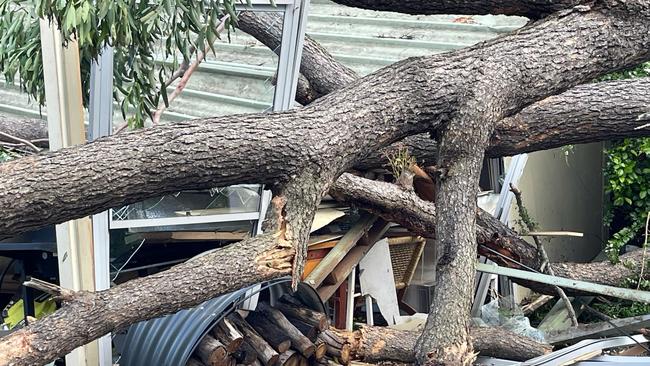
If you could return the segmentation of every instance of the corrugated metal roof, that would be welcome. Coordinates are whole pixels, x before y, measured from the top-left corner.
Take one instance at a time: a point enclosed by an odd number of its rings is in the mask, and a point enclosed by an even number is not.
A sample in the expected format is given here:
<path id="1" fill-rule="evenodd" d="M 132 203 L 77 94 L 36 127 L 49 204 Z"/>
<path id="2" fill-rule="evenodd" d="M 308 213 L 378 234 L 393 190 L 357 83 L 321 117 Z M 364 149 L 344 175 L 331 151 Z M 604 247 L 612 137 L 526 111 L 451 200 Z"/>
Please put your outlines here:
<path id="1" fill-rule="evenodd" d="M 121 356 L 119 363 L 122 366 L 142 366 L 146 365 L 167 366 L 182 366 L 186 364 L 198 343 L 210 329 L 245 300 L 246 291 L 252 290 L 258 285 L 252 285 L 207 301 L 194 308 L 182 310 L 174 314 L 134 324 L 129 328 L 120 348 Z M 314 290 L 306 285 L 302 284 L 298 287 L 297 296 L 303 301 L 308 300 L 307 305 L 319 311 L 324 311 L 323 305 Z M 272 287 L 272 293 L 276 296 L 285 293 L 287 288 L 286 283 L 290 282 L 290 278 L 286 277 L 263 284 L 261 290 Z"/>
<path id="2" fill-rule="evenodd" d="M 307 28 L 307 32 L 331 52 L 336 59 L 364 75 L 404 58 L 442 52 L 460 48 L 501 35 L 525 24 L 526 18 L 499 16 L 464 16 L 444 15 L 416 16 L 387 12 L 379 12 L 342 6 L 326 0 L 312 0 Z M 164 116 L 165 120 L 181 120 L 194 117 L 204 117 L 263 111 L 271 105 L 274 87 L 270 82 L 277 66 L 277 58 L 273 52 L 250 36 L 239 31 L 232 34 L 232 44 L 225 40 L 216 45 L 217 55 L 210 54 L 190 80 L 186 89 L 172 104 Z M 38 106 L 31 102 L 17 89 L 0 85 L 0 114 L 38 116 Z M 118 124 L 122 123 L 118 112 L 115 119 Z"/>

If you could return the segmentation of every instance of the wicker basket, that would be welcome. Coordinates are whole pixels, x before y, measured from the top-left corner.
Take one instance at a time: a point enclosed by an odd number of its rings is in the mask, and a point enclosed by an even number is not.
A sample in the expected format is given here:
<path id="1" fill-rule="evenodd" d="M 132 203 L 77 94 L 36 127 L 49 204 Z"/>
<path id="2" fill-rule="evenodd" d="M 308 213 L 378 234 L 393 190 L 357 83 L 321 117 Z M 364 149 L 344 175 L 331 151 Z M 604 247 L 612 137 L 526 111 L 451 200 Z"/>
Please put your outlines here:
<path id="1" fill-rule="evenodd" d="M 413 276 L 415 269 L 424 249 L 424 246 L 426 242 L 424 238 L 417 236 L 405 236 L 403 237 L 389 238 L 389 247 L 396 289 L 403 289 L 408 286 Z"/>

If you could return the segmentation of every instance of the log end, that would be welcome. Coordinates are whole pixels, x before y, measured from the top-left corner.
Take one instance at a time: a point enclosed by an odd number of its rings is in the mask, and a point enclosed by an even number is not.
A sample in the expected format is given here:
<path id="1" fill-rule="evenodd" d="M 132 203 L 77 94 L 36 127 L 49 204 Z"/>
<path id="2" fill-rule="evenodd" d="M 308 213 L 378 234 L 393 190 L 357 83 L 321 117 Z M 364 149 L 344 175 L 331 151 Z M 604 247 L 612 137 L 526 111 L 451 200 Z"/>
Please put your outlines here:
<path id="1" fill-rule="evenodd" d="M 308 358 L 315 354 L 316 349 L 316 346 L 312 345 L 310 345 L 301 350 L 301 353 L 304 357 Z M 324 357 L 325 349 L 327 348 L 323 347 L 324 348 L 323 355 Z"/>
<path id="2" fill-rule="evenodd" d="M 318 360 L 322 359 L 326 355 L 327 347 L 325 343 L 323 342 L 319 342 L 315 347 L 314 353 L 314 357 Z"/>
<path id="3" fill-rule="evenodd" d="M 291 341 L 287 339 L 281 342 L 277 345 L 277 350 L 280 354 L 281 353 L 285 352 L 291 348 Z"/>
<path id="4" fill-rule="evenodd" d="M 243 338 L 237 338 L 239 339 L 234 339 L 226 346 L 226 350 L 228 354 L 232 354 L 236 352 L 239 350 L 243 342 Z"/>

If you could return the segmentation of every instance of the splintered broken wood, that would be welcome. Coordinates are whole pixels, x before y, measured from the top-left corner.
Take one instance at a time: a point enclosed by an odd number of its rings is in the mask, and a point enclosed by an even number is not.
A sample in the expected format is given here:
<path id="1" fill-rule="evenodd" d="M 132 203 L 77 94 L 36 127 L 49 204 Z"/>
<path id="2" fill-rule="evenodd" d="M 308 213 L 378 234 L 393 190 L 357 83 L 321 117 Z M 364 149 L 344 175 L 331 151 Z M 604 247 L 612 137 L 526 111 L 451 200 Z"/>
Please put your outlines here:
<path id="1" fill-rule="evenodd" d="M 384 236 L 390 225 L 389 223 L 382 219 L 378 219 L 368 232 L 368 236 L 367 245 L 358 245 L 352 248 L 350 251 L 333 270 L 337 275 L 337 279 L 336 284 L 319 287 L 317 291 L 322 300 L 325 301 L 329 300 L 334 294 L 339 287 L 351 272 L 372 247 Z"/>
<path id="2" fill-rule="evenodd" d="M 377 216 L 371 215 L 365 215 L 346 233 L 330 251 L 311 272 L 304 280 L 314 288 L 319 287 L 325 279 L 335 268 L 358 242 L 368 231 L 377 219 Z"/>

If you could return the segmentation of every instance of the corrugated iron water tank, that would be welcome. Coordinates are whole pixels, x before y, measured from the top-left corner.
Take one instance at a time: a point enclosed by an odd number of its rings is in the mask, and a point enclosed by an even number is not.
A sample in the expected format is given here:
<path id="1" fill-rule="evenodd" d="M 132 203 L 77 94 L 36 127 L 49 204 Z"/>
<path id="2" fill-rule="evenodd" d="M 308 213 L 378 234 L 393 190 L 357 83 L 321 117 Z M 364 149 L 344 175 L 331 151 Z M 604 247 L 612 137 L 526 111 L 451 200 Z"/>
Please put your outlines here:
<path id="1" fill-rule="evenodd" d="M 121 355 L 119 362 L 119 366 L 184 366 L 201 339 L 219 322 L 227 315 L 236 309 L 241 303 L 254 294 L 256 287 L 260 291 L 268 291 L 271 299 L 275 299 L 286 293 L 290 293 L 290 278 L 287 277 L 240 289 L 207 301 L 193 308 L 182 310 L 176 313 L 135 324 L 129 327 L 120 347 Z M 309 286 L 301 283 L 293 296 L 297 298 L 307 306 L 317 311 L 326 312 L 325 308 L 320 298 L 315 290 Z"/>

